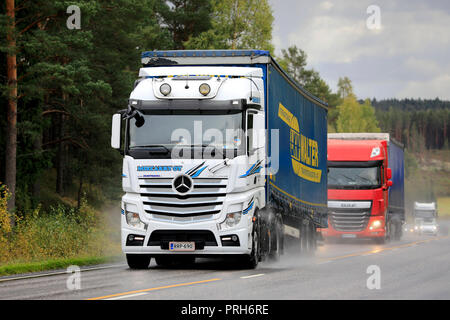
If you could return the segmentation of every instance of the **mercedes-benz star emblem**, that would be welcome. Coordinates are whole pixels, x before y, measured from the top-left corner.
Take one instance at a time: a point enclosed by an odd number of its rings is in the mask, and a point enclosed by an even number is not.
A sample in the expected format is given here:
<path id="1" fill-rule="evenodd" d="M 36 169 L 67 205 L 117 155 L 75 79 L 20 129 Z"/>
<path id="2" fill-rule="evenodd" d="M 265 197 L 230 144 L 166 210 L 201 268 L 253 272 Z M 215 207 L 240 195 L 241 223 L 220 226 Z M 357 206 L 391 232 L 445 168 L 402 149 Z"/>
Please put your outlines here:
<path id="1" fill-rule="evenodd" d="M 180 175 L 173 180 L 173 187 L 178 193 L 183 194 L 187 193 L 188 192 L 192 189 L 193 185 L 192 178 L 186 175 Z"/>

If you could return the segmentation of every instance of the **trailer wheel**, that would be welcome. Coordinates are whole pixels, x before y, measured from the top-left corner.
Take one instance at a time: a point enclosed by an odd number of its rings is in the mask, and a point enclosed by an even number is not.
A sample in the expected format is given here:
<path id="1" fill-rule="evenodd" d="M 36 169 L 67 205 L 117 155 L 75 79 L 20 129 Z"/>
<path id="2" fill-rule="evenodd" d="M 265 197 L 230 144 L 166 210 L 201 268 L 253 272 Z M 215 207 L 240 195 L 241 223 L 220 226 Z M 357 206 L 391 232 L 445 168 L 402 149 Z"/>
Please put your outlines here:
<path id="1" fill-rule="evenodd" d="M 401 240 L 403 234 L 403 230 L 400 222 L 398 222 L 396 226 L 395 240 L 397 240 L 397 241 Z"/>
<path id="2" fill-rule="evenodd" d="M 151 257 L 150 255 L 140 254 L 126 254 L 127 263 L 130 269 L 146 269 L 148 268 L 150 263 Z"/>
<path id="3" fill-rule="evenodd" d="M 314 252 L 315 247 L 314 242 L 315 242 L 315 238 L 313 232 L 314 225 L 307 220 L 306 223 L 304 222 L 301 223 L 300 232 L 300 242 L 301 252 L 310 255 Z"/>

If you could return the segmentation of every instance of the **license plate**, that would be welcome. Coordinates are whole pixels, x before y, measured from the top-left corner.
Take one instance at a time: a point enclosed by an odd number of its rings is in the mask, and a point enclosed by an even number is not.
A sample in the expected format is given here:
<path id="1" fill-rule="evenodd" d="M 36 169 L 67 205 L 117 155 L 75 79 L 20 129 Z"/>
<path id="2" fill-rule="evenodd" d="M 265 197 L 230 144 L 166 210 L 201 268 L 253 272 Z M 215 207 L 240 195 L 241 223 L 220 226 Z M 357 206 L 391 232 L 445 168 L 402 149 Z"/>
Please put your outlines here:
<path id="1" fill-rule="evenodd" d="M 342 234 L 342 238 L 356 238 L 356 235 L 354 234 Z"/>
<path id="2" fill-rule="evenodd" d="M 169 242 L 169 251 L 195 251 L 195 242 Z"/>

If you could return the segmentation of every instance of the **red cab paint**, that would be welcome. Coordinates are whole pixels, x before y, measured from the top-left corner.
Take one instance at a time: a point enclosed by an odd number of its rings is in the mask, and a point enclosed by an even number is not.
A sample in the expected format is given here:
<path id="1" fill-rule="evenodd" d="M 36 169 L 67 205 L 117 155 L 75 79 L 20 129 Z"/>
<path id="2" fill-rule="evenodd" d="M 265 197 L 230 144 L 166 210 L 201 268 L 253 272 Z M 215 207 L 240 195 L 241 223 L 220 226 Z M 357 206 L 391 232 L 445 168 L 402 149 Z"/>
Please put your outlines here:
<path id="1" fill-rule="evenodd" d="M 399 203 L 403 203 L 403 147 L 398 144 L 394 145 L 388 134 L 372 133 L 345 133 L 341 134 L 328 134 L 328 205 L 329 221 L 328 228 L 320 230 L 325 238 L 372 238 L 381 243 L 387 238 L 401 238 L 401 226 L 404 221 L 404 205 L 399 208 L 389 207 L 390 190 L 394 184 L 391 180 L 392 170 L 389 163 L 391 149 L 401 147 L 401 155 L 396 154 L 402 164 L 401 169 L 395 168 L 395 173 L 402 169 L 400 181 L 396 181 L 402 192 Z"/>

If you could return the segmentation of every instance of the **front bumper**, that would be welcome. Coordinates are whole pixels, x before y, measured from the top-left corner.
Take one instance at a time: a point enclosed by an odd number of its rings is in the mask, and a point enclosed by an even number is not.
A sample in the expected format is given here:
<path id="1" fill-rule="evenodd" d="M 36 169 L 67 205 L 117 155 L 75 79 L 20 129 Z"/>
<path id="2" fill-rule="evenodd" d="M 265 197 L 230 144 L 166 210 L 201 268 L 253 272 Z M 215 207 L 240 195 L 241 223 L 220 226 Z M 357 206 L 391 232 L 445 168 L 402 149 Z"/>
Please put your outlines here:
<path id="1" fill-rule="evenodd" d="M 427 227 L 423 227 L 421 228 L 417 228 L 419 229 L 415 231 L 422 234 L 430 234 L 434 235 L 437 234 L 438 231 L 437 228 Z"/>
<path id="2" fill-rule="evenodd" d="M 176 225 L 171 223 L 157 222 L 152 222 L 146 231 L 136 229 L 125 226 L 122 227 L 122 248 L 124 253 L 131 253 L 136 254 L 140 253 L 153 255 L 168 254 L 209 255 L 232 255 L 249 254 L 251 251 L 251 245 L 249 249 L 249 229 L 244 227 L 235 229 L 219 230 L 215 221 L 211 221 L 203 223 L 197 223 L 188 227 L 185 225 Z M 209 245 L 205 244 L 194 251 L 169 251 L 165 242 L 157 245 L 149 245 L 149 243 L 152 233 L 156 231 L 177 232 L 181 234 L 190 232 L 201 231 L 201 232 L 208 231 L 214 235 L 216 245 Z M 136 246 L 127 245 L 127 239 L 130 234 L 143 236 L 144 238 L 142 245 Z M 239 240 L 239 245 L 234 246 L 222 245 L 222 236 L 236 235 Z"/>
<path id="3" fill-rule="evenodd" d="M 366 238 L 380 238 L 385 237 L 385 222 L 383 216 L 371 216 L 367 225 L 364 230 L 358 231 L 339 231 L 333 228 L 331 222 L 328 223 L 328 228 L 324 229 L 321 229 L 321 233 L 324 238 L 357 238 L 361 239 Z M 377 228 L 371 228 L 372 223 L 377 220 L 381 221 L 381 226 Z"/>

